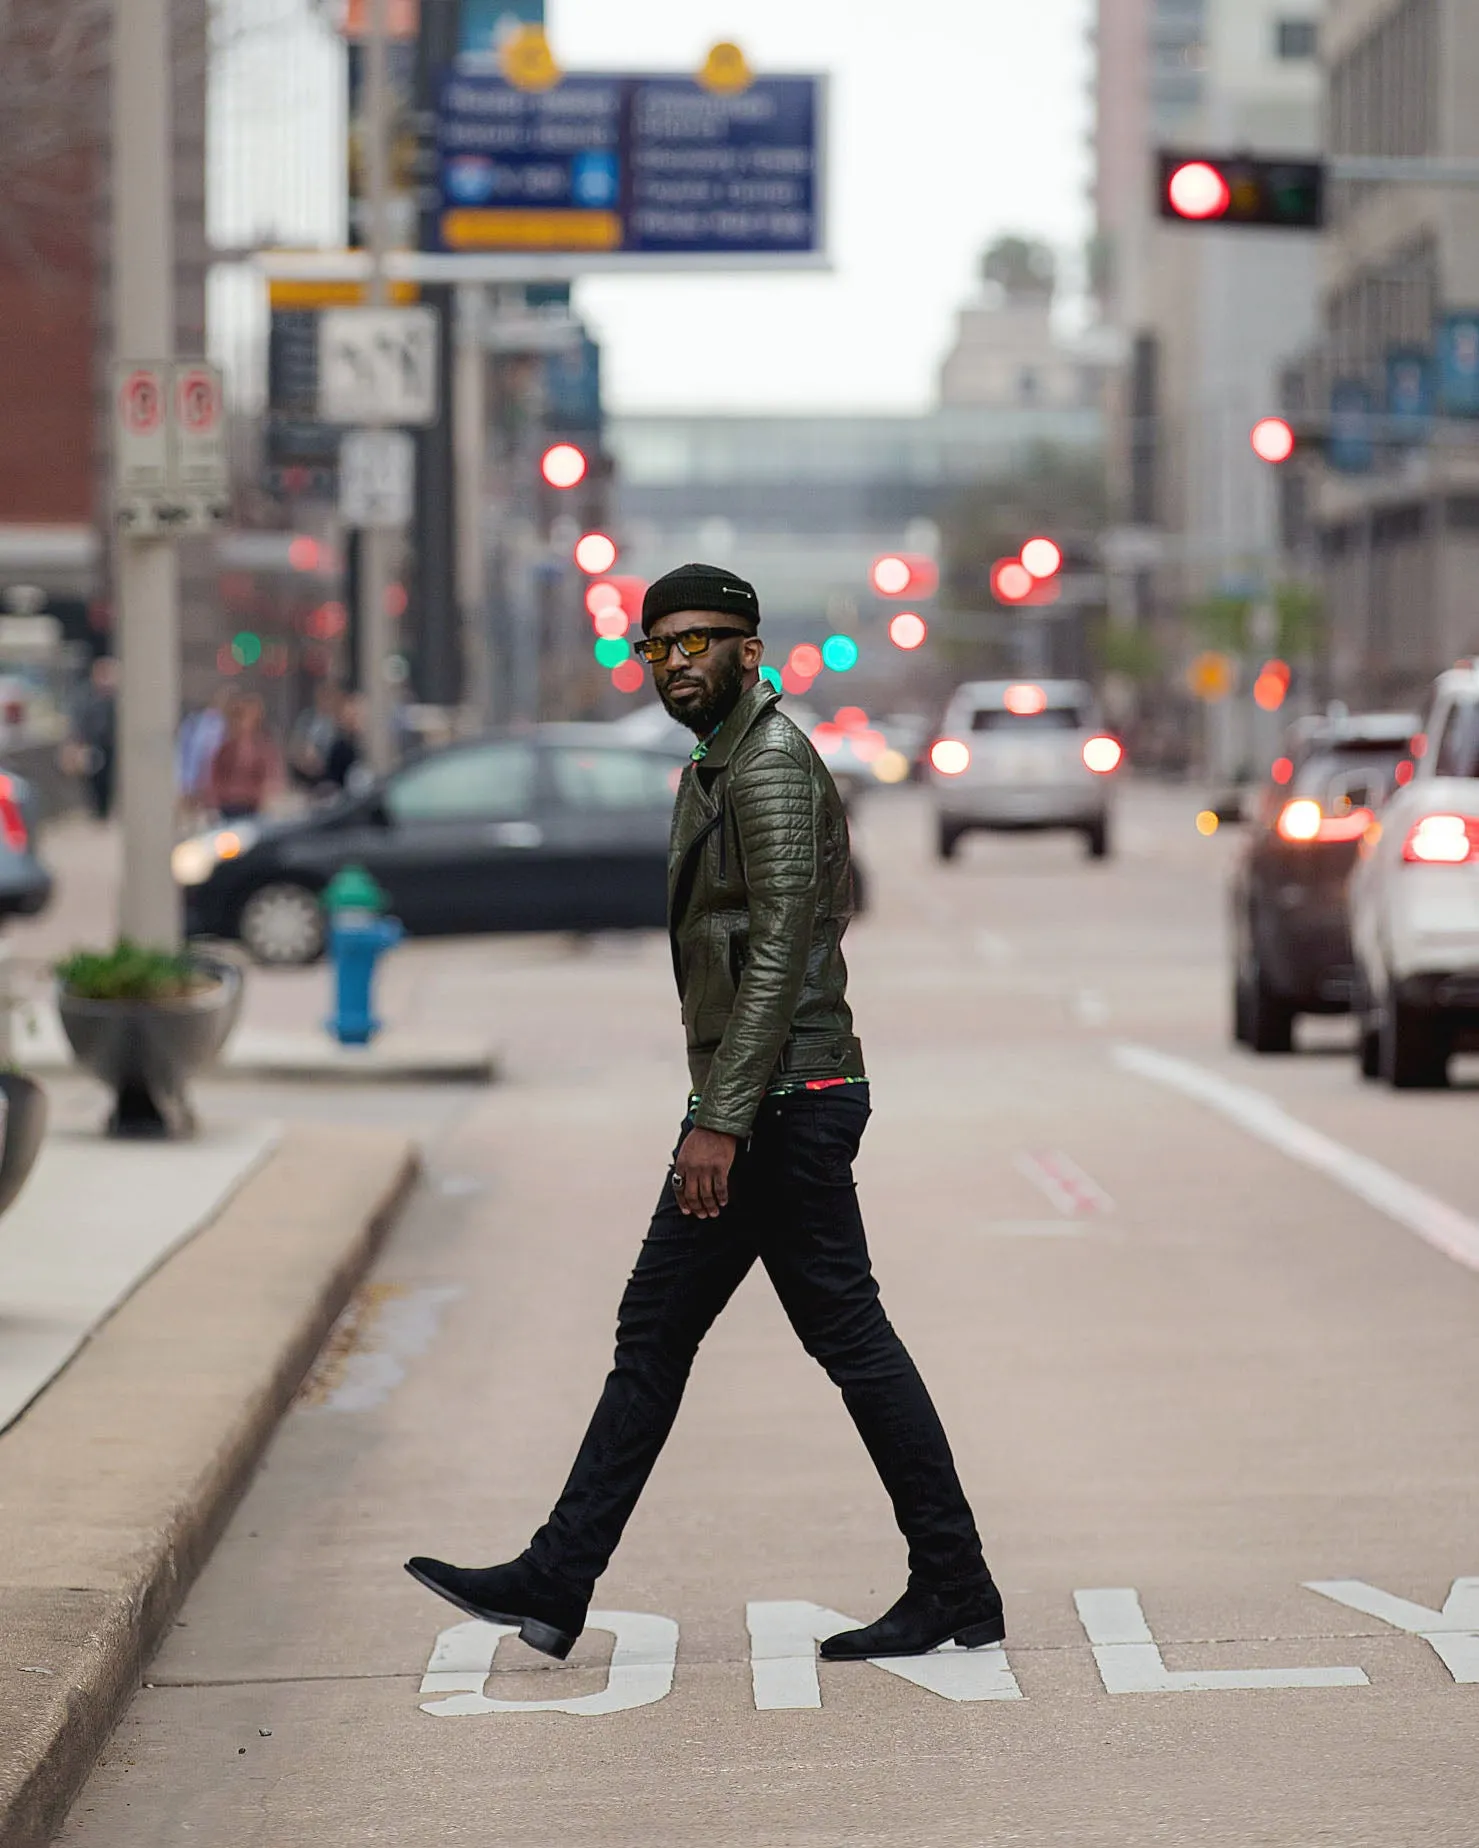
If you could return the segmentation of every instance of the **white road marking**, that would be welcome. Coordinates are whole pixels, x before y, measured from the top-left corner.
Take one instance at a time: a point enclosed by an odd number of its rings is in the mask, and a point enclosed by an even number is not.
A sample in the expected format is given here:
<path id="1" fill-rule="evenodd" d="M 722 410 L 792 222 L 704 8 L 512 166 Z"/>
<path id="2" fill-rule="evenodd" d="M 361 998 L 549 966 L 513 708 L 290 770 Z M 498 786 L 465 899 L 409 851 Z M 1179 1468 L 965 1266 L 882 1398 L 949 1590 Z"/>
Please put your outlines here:
<path id="1" fill-rule="evenodd" d="M 667 1617 L 646 1613 L 591 1611 L 585 1629 L 609 1632 L 616 1638 L 606 1688 L 595 1694 L 543 1701 L 521 1701 L 490 1698 L 483 1692 L 500 1639 L 518 1633 L 515 1627 L 470 1620 L 440 1632 L 419 1693 L 442 1695 L 440 1699 L 421 1702 L 422 1711 L 440 1718 L 523 1712 L 557 1712 L 581 1716 L 602 1715 L 654 1704 L 672 1692 L 679 1626 Z"/>
<path id="2" fill-rule="evenodd" d="M 856 1620 L 809 1601 L 751 1601 L 746 1608 L 751 1647 L 753 1698 L 760 1711 L 818 1709 L 822 1706 L 815 1644 L 841 1630 L 858 1627 Z M 929 1654 L 915 1657 L 870 1659 L 870 1664 L 956 1703 L 1022 1699 L 1021 1691 L 1000 1644 L 968 1651 L 952 1644 Z"/>
<path id="3" fill-rule="evenodd" d="M 1114 1202 L 1110 1195 L 1069 1156 L 1061 1150 L 1023 1150 L 1015 1158 L 1015 1168 L 1037 1187 L 1057 1210 L 1068 1218 L 1103 1215 L 1114 1212 Z"/>
<path id="4" fill-rule="evenodd" d="M 1331 1179 L 1411 1231 L 1445 1255 L 1473 1270 L 1479 1270 L 1479 1223 L 1371 1159 L 1293 1117 L 1268 1095 L 1218 1076 L 1191 1063 L 1129 1043 L 1114 1048 L 1114 1059 L 1121 1068 L 1178 1091 L 1211 1107 L 1267 1143 Z"/>
<path id="5" fill-rule="evenodd" d="M 1104 1026 L 1110 1017 L 1110 1008 L 1102 995 L 1097 990 L 1084 989 L 1075 991 L 1070 1003 L 1070 1014 L 1080 1024 L 1091 1027 Z"/>
<path id="6" fill-rule="evenodd" d="M 1428 1642 L 1457 1683 L 1479 1683 L 1479 1577 L 1456 1578 L 1441 1612 L 1437 1612 L 1356 1580 L 1306 1581 L 1306 1588 Z"/>
<path id="7" fill-rule="evenodd" d="M 1286 1688 L 1347 1687 L 1369 1685 L 1365 1673 L 1359 1668 L 1244 1669 L 1168 1671 L 1133 1588 L 1100 1588 L 1074 1591 L 1074 1603 L 1091 1645 L 1105 1691 L 1111 1694 Z"/>

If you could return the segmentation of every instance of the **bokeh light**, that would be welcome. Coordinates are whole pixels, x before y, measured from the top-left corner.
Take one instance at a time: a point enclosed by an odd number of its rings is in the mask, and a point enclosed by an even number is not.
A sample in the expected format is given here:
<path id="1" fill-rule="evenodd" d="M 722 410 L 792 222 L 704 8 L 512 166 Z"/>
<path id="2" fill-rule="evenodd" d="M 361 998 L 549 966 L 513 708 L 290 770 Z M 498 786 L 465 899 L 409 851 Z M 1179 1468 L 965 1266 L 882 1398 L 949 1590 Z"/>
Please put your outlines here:
<path id="1" fill-rule="evenodd" d="M 618 691 L 624 694 L 631 694 L 641 689 L 645 678 L 641 664 L 634 658 L 629 658 L 617 664 L 612 670 L 611 675 L 612 686 Z"/>
<path id="2" fill-rule="evenodd" d="M 614 541 L 606 534 L 599 532 L 589 532 L 581 536 L 574 547 L 574 560 L 578 567 L 586 573 L 597 576 L 610 570 L 617 560 L 618 549 Z"/>
<path id="3" fill-rule="evenodd" d="M 910 651 L 920 647 L 927 637 L 927 624 L 916 612 L 901 612 L 891 620 L 888 630 L 890 641 L 901 650 Z"/>

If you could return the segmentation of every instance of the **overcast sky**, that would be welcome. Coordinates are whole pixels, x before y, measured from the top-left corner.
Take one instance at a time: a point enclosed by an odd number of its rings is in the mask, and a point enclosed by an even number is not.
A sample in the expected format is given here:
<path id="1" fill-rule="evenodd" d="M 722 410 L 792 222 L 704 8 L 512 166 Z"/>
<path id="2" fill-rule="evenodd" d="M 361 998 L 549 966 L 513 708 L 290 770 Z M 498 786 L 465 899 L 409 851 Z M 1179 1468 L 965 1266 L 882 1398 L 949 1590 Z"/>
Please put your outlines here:
<path id="1" fill-rule="evenodd" d="M 614 409 L 920 408 L 932 400 L 937 364 L 949 344 L 954 310 L 973 290 L 975 259 L 990 237 L 1013 229 L 1045 238 L 1077 258 L 1089 227 L 1090 52 L 1086 42 L 1091 0 L 638 0 L 548 0 L 549 33 L 565 68 L 695 69 L 714 40 L 732 37 L 762 71 L 829 71 L 833 77 L 831 219 L 832 275 L 612 278 L 581 284 L 579 299 L 605 346 L 607 402 Z"/>

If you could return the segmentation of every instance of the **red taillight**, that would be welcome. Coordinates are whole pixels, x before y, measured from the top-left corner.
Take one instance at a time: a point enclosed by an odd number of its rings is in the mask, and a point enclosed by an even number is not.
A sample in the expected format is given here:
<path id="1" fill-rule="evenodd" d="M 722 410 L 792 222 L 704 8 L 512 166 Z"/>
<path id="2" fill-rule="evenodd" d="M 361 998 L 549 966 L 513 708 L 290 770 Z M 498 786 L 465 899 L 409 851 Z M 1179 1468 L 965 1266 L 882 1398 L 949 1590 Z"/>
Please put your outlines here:
<path id="1" fill-rule="evenodd" d="M 1295 767 L 1292 760 L 1286 756 L 1282 756 L 1274 760 L 1271 769 L 1271 777 L 1274 783 L 1281 785 L 1287 785 L 1293 778 Z"/>
<path id="2" fill-rule="evenodd" d="M 1291 844 L 1326 843 L 1348 843 L 1358 841 L 1365 835 L 1373 820 L 1372 811 L 1364 807 L 1351 810 L 1347 815 L 1325 816 L 1318 802 L 1311 798 L 1296 798 L 1284 804 L 1275 826 L 1280 838 Z"/>
<path id="3" fill-rule="evenodd" d="M 934 769 L 942 775 L 951 776 L 962 774 L 970 765 L 971 757 L 969 746 L 959 739 L 943 738 L 936 741 L 930 750 L 930 761 Z"/>
<path id="4" fill-rule="evenodd" d="M 1109 775 L 1118 768 L 1124 756 L 1123 748 L 1119 741 L 1108 735 L 1098 735 L 1088 739 L 1083 745 L 1081 754 L 1085 766 L 1096 775 Z"/>
<path id="5" fill-rule="evenodd" d="M 24 851 L 28 844 L 28 832 L 24 817 L 15 799 L 13 783 L 9 777 L 0 775 L 0 836 L 12 851 Z"/>
<path id="6" fill-rule="evenodd" d="M 1403 861 L 1411 864 L 1444 865 L 1462 864 L 1479 860 L 1479 818 L 1454 814 L 1434 814 L 1420 818 L 1409 831 L 1402 850 Z"/>

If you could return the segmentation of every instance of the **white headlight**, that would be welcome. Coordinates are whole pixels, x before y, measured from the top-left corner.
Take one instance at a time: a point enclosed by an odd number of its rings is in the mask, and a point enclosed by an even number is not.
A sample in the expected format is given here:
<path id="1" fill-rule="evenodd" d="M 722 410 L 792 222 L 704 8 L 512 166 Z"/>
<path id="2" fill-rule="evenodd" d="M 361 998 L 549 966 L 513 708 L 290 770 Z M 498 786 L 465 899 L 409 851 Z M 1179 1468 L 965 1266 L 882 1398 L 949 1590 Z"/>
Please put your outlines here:
<path id="1" fill-rule="evenodd" d="M 179 885 L 191 886 L 203 883 L 210 875 L 218 861 L 211 836 L 189 838 L 177 844 L 172 853 L 171 862 L 174 878 Z"/>

